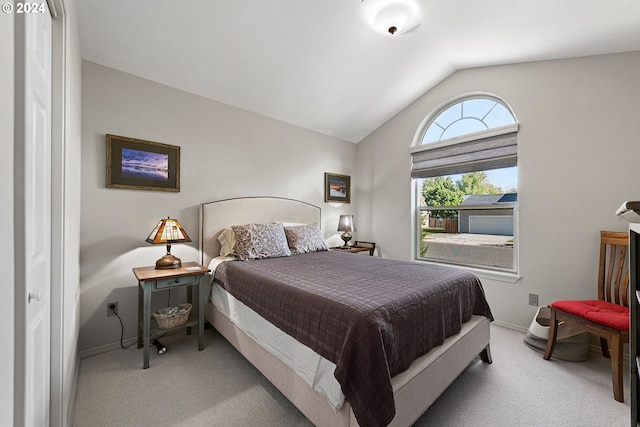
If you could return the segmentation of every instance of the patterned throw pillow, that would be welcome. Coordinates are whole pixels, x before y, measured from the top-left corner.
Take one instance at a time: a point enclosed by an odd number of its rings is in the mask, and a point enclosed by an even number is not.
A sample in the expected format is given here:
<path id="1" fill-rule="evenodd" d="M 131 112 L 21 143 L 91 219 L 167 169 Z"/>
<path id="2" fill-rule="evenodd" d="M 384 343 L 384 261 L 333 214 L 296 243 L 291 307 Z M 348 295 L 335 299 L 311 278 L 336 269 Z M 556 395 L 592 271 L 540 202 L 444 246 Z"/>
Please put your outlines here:
<path id="1" fill-rule="evenodd" d="M 234 231 L 236 243 L 236 254 L 240 260 L 259 259 L 287 256 L 291 255 L 282 223 L 275 223 L 273 224 L 249 224 L 231 227 Z"/>
<path id="2" fill-rule="evenodd" d="M 316 224 L 311 225 L 304 225 L 285 227 L 284 228 L 289 247 L 292 254 L 301 254 L 309 252 L 324 251 L 328 250 L 325 240 Z"/>

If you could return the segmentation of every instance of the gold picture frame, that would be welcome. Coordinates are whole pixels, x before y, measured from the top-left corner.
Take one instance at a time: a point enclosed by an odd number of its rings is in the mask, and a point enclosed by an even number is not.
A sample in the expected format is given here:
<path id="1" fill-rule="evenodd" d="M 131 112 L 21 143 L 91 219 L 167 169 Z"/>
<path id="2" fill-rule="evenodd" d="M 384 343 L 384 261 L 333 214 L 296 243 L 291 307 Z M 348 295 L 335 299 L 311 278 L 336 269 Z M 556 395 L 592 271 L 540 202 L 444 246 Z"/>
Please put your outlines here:
<path id="1" fill-rule="evenodd" d="M 161 143 L 114 135 L 106 134 L 106 187 L 111 188 L 175 192 L 180 192 L 180 147 Z"/>

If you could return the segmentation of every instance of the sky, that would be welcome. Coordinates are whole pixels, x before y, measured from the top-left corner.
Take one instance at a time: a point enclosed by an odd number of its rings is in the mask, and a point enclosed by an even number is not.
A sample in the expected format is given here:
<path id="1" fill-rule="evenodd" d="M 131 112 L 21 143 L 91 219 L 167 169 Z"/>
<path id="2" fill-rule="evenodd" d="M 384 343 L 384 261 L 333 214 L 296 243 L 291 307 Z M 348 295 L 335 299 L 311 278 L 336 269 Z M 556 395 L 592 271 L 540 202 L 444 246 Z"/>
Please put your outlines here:
<path id="1" fill-rule="evenodd" d="M 517 189 L 517 167 L 511 167 L 507 168 L 484 171 L 486 173 L 488 182 L 494 186 L 501 188 L 503 192 L 507 192 L 512 189 Z M 461 179 L 462 174 L 450 175 L 450 177 L 455 182 Z"/>
<path id="2" fill-rule="evenodd" d="M 517 189 L 517 167 L 509 167 L 511 168 L 506 168 L 486 171 L 487 176 L 490 183 L 495 186 L 500 188 L 506 192 L 511 189 Z"/>

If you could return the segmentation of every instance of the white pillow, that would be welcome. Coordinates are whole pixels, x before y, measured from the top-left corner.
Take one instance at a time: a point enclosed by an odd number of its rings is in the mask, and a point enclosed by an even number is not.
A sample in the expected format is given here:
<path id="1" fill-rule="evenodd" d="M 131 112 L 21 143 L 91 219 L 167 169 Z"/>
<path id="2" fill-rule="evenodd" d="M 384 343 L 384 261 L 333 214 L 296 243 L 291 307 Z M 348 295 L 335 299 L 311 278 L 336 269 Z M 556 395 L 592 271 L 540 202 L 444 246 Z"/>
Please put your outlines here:
<path id="1" fill-rule="evenodd" d="M 235 255 L 236 251 L 236 244 L 235 233 L 231 228 L 227 228 L 222 231 L 219 236 L 218 239 L 221 245 L 220 256 L 224 256 Z"/>

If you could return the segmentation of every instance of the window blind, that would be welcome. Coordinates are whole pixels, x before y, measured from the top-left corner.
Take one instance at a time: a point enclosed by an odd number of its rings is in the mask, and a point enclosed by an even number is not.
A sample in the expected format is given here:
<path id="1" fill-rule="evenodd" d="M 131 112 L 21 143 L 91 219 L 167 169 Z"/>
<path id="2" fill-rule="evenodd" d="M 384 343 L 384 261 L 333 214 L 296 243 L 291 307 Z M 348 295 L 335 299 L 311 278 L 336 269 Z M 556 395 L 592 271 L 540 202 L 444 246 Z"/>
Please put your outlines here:
<path id="1" fill-rule="evenodd" d="M 427 144 L 412 152 L 412 163 L 411 174 L 412 178 L 425 178 L 509 167 L 517 165 L 517 131 L 434 148 L 432 148 Z"/>

